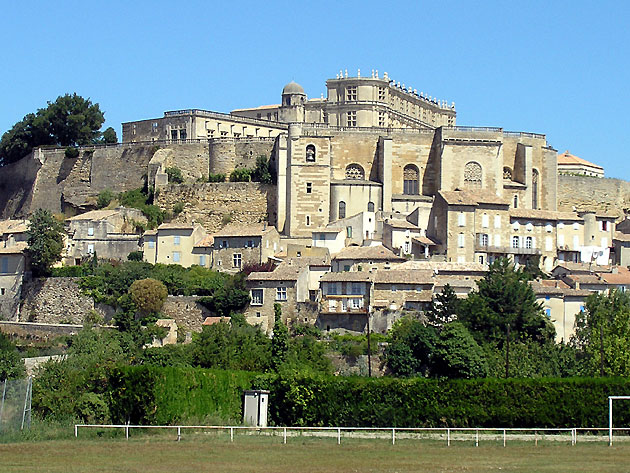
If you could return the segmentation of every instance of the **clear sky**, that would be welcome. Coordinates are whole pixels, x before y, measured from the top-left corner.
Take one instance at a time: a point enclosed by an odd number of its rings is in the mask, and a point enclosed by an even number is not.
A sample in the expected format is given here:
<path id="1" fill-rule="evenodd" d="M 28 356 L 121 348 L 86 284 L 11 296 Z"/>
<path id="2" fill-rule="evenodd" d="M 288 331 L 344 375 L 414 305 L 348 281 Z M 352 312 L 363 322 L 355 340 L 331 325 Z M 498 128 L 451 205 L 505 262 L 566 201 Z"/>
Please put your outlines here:
<path id="1" fill-rule="evenodd" d="M 16 121 L 62 94 L 75 92 L 99 103 L 106 116 L 105 127 L 113 126 L 121 137 L 121 122 L 162 116 L 167 109 L 198 108 L 227 112 L 236 108 L 279 103 L 282 87 L 292 79 L 301 84 L 310 98 L 326 92 L 325 82 L 340 70 L 367 75 L 374 69 L 429 95 L 456 103 L 458 125 L 499 126 L 511 131 L 526 131 L 546 134 L 550 144 L 561 152 L 568 149 L 574 154 L 604 166 L 606 175 L 630 180 L 630 121 L 627 113 L 630 106 L 630 2 L 542 1 L 523 2 L 325 1 L 293 2 L 265 1 L 54 1 L 4 0 L 1 33 L 3 67 L 0 82 L 0 133 L 9 129 Z"/>

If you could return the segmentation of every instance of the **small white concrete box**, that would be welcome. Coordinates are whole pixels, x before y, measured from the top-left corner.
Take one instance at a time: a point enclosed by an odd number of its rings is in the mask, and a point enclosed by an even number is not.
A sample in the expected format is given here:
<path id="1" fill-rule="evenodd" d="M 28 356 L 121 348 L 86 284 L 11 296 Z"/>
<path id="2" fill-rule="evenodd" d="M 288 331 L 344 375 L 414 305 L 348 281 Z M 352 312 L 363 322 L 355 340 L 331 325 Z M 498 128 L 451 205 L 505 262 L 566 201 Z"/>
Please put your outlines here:
<path id="1" fill-rule="evenodd" d="M 245 425 L 260 427 L 267 427 L 268 403 L 269 391 L 265 390 L 246 390 L 244 393 L 244 409 L 243 420 Z"/>

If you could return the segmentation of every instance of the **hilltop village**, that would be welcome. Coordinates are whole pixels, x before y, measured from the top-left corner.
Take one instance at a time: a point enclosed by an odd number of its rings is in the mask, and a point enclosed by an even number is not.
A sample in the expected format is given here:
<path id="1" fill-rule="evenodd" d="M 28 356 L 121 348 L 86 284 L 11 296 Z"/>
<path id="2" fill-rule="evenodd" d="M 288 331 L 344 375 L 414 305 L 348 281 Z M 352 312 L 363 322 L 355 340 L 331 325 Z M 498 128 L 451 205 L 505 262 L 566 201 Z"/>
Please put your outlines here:
<path id="1" fill-rule="evenodd" d="M 63 149 L 38 148 L 20 162 L 4 167 L 1 178 L 3 189 L 0 260 L 0 318 L 6 322 L 77 323 L 67 312 L 99 309 L 95 304 L 83 306 L 80 291 L 69 281 L 31 282 L 26 251 L 27 215 L 39 207 L 66 216 L 62 266 L 79 265 L 91 257 L 125 261 L 131 253 L 150 263 L 198 266 L 233 274 L 248 268 L 246 282 L 250 300 L 245 310 L 245 320 L 269 333 L 274 326 L 274 305 L 280 303 L 284 323 L 313 325 L 325 331 L 386 332 L 396 320 L 412 310 L 421 313 L 448 284 L 463 299 L 496 259 L 506 257 L 518 265 L 535 265 L 552 277 L 531 282 L 537 298 L 556 330 L 556 341 L 570 339 L 575 319 L 591 293 L 630 288 L 630 223 L 625 219 L 623 199 L 584 197 L 606 183 L 603 168 L 566 152 L 559 155 L 542 134 L 508 131 L 501 128 L 457 126 L 455 104 L 420 92 L 377 71 L 353 77 L 341 71 L 326 82 L 326 97 L 309 99 L 301 86 L 293 81 L 282 89 L 280 104 L 234 110 L 229 114 L 197 109 L 166 111 L 163 117 L 122 123 L 122 144 L 80 147 L 77 157 L 68 157 Z M 196 332 L 216 319 L 192 297 L 170 296 L 162 311 L 182 330 Z M 170 214 L 170 220 L 154 225 L 143 210 L 101 202 L 103 196 L 145 188 L 157 206 Z M 579 185 L 581 192 L 566 192 L 571 184 L 586 180 L 594 185 Z"/>

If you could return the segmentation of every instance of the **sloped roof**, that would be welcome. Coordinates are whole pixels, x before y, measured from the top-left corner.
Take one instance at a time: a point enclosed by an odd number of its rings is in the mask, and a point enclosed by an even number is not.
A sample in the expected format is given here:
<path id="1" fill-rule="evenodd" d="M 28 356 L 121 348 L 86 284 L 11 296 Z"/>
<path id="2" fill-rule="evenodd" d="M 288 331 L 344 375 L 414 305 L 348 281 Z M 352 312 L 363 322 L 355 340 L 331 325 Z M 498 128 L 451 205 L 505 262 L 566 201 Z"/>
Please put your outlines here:
<path id="1" fill-rule="evenodd" d="M 120 211 L 116 209 L 112 209 L 108 210 L 96 210 L 90 211 L 67 219 L 65 219 L 69 221 L 92 220 L 102 220 L 114 215 L 118 214 Z"/>
<path id="2" fill-rule="evenodd" d="M 452 191 L 439 191 L 439 195 L 445 200 L 448 205 L 460 205 L 475 206 L 480 204 L 497 205 L 502 205 L 509 206 L 509 201 L 501 197 L 495 195 L 490 192 L 463 190 L 456 190 Z"/>
<path id="3" fill-rule="evenodd" d="M 558 155 L 557 161 L 558 165 L 581 165 L 595 168 L 603 171 L 603 167 L 600 166 L 585 160 L 581 158 L 571 154 L 567 149 L 564 153 Z"/>
<path id="4" fill-rule="evenodd" d="M 413 230 L 419 232 L 422 230 L 419 227 L 406 220 L 396 219 L 388 219 L 383 222 L 384 225 L 388 225 L 393 228 L 400 229 L 406 229 Z"/>
<path id="5" fill-rule="evenodd" d="M 17 242 L 13 245 L 5 247 L 0 247 L 0 254 L 18 254 L 24 252 L 28 247 L 28 242 L 24 242 L 20 241 L 22 242 Z"/>
<path id="6" fill-rule="evenodd" d="M 519 218 L 537 220 L 562 221 L 582 221 L 583 219 L 577 212 L 567 212 L 543 210 L 521 209 L 512 209 L 510 212 L 510 217 L 515 218 Z"/>
<path id="7" fill-rule="evenodd" d="M 297 281 L 301 273 L 305 270 L 304 266 L 291 265 L 285 262 L 283 262 L 270 272 L 253 272 L 248 275 L 247 280 L 250 281 Z"/>
<path id="8" fill-rule="evenodd" d="M 212 235 L 207 235 L 204 237 L 196 243 L 195 243 L 194 247 L 210 247 L 214 244 L 214 239 Z"/>
<path id="9" fill-rule="evenodd" d="M 28 229 L 29 220 L 21 220 L 9 219 L 0 221 L 0 234 L 9 233 L 25 233 Z"/>
<path id="10" fill-rule="evenodd" d="M 405 261 L 405 259 L 396 255 L 389 249 L 381 245 L 377 246 L 368 246 L 364 247 L 356 246 L 347 247 L 342 250 L 333 257 L 334 260 L 360 260 L 383 261 Z"/>
<path id="11" fill-rule="evenodd" d="M 238 237 L 257 236 L 261 236 L 274 230 L 276 228 L 271 225 L 263 223 L 246 226 L 233 224 L 234 225 L 228 225 L 212 235 L 216 238 L 223 237 Z"/>
<path id="12" fill-rule="evenodd" d="M 619 285 L 630 285 L 630 271 L 627 267 L 619 266 L 615 266 L 612 272 L 602 273 L 598 273 L 601 279 L 608 284 Z"/>
<path id="13" fill-rule="evenodd" d="M 365 271 L 345 271 L 343 272 L 330 272 L 322 276 L 320 281 L 325 282 L 336 282 L 340 281 L 361 282 L 370 282 L 374 280 L 374 273 L 369 272 Z"/>
<path id="14" fill-rule="evenodd" d="M 398 265 L 397 265 L 395 269 L 404 269 L 427 270 L 441 272 L 448 272 L 469 273 L 473 272 L 480 273 L 485 273 L 488 269 L 486 265 L 472 262 L 463 263 L 451 262 L 425 261 L 407 261 Z"/>
<path id="15" fill-rule="evenodd" d="M 377 271 L 375 274 L 374 282 L 382 284 L 432 284 L 434 281 L 433 276 L 434 272 L 427 270 L 388 270 L 384 271 Z"/>

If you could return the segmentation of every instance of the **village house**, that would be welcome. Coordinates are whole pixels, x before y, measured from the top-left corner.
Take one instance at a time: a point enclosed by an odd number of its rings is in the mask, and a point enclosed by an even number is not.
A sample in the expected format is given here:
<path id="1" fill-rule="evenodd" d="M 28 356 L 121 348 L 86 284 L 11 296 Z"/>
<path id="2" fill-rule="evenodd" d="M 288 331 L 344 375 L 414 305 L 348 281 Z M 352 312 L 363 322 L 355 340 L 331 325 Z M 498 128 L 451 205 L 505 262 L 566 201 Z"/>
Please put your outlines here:
<path id="1" fill-rule="evenodd" d="M 347 271 L 343 272 L 331 272 L 324 275 L 320 278 L 321 294 L 319 316 L 316 323 L 320 329 L 328 331 L 333 330 L 350 331 L 360 333 L 366 332 L 371 309 L 371 292 L 374 274 L 367 271 Z"/>
<path id="2" fill-rule="evenodd" d="M 141 234 L 138 230 L 138 225 L 145 224 L 147 220 L 140 210 L 129 208 L 120 207 L 112 210 L 97 210 L 88 212 L 66 219 L 66 248 L 63 260 L 65 265 L 79 265 L 84 258 L 96 254 L 99 258 L 126 260 L 130 252 L 139 251 Z"/>
<path id="3" fill-rule="evenodd" d="M 393 264 L 405 261 L 405 259 L 396 255 L 389 249 L 381 245 L 377 246 L 367 246 L 367 247 L 353 246 L 347 247 L 332 257 L 332 270 L 336 272 L 343 271 L 369 271 L 379 269 L 391 269 Z"/>
<path id="4" fill-rule="evenodd" d="M 245 265 L 261 264 L 266 262 L 278 252 L 280 245 L 279 235 L 275 227 L 264 223 L 248 226 L 230 225 L 213 234 L 214 241 L 213 258 L 213 269 L 230 273 L 238 273 Z"/>
<path id="5" fill-rule="evenodd" d="M 195 246 L 206 238 L 207 234 L 201 225 L 197 224 L 163 223 L 155 230 L 151 230 L 144 233 L 143 238 L 143 257 L 145 261 L 154 264 L 158 263 L 165 264 L 178 264 L 185 267 L 189 267 L 200 263 L 200 255 L 194 252 Z"/>

